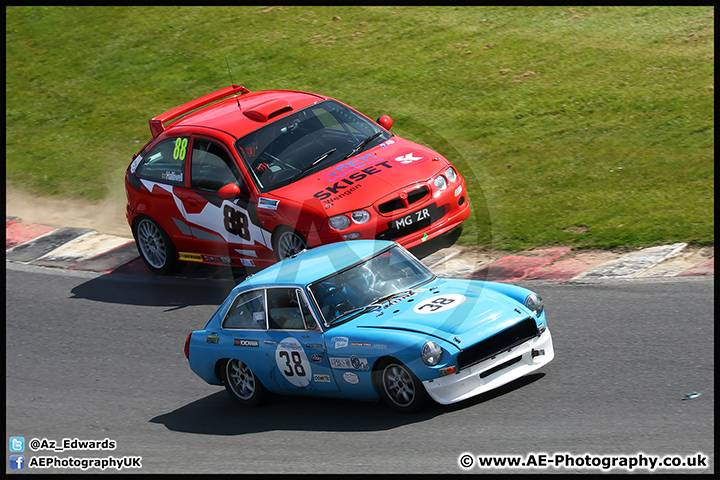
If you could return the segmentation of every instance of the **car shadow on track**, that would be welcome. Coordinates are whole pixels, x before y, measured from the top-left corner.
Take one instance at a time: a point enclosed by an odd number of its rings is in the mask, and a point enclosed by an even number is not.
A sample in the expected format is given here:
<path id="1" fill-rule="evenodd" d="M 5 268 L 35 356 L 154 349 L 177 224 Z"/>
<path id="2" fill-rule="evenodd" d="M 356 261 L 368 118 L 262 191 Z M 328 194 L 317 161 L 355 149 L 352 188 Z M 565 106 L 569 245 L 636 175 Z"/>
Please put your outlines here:
<path id="1" fill-rule="evenodd" d="M 162 278 L 128 277 L 112 275 L 103 275 L 77 286 L 71 290 L 73 297 L 100 302 L 144 306 L 165 306 L 173 309 L 197 305 L 212 305 L 217 306 L 221 304 L 235 285 L 233 281 L 197 281 L 173 278 Z"/>
<path id="2" fill-rule="evenodd" d="M 218 435 L 240 435 L 270 431 L 318 431 L 351 432 L 381 431 L 428 420 L 440 415 L 480 405 L 543 378 L 544 373 L 535 373 L 523 377 L 492 391 L 452 405 L 431 404 L 422 412 L 411 414 L 398 413 L 380 402 L 368 402 L 340 399 L 273 395 L 265 405 L 252 409 L 245 409 L 237 405 L 224 390 L 201 399 L 168 413 L 152 418 L 150 422 L 165 425 L 169 430 L 187 433 Z"/>
<path id="3" fill-rule="evenodd" d="M 194 305 L 212 305 L 219 306 L 235 285 L 244 279 L 247 274 L 253 274 L 261 269 L 233 270 L 229 267 L 198 264 L 188 264 L 173 276 L 160 277 L 147 273 L 141 261 L 137 261 L 111 273 L 103 275 L 80 285 L 72 290 L 73 298 L 80 298 L 101 302 L 145 306 L 165 306 L 173 308 L 181 308 Z M 462 233 L 462 226 L 409 250 L 420 260 L 442 249 L 453 245 Z M 138 269 L 143 274 L 138 276 Z"/>

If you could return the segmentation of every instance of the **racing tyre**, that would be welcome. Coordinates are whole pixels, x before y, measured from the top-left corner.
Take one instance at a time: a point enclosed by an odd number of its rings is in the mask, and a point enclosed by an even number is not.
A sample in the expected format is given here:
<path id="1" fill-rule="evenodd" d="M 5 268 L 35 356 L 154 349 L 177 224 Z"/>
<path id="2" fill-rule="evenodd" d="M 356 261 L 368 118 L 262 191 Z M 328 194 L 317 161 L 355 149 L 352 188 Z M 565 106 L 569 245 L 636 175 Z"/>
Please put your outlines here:
<path id="1" fill-rule="evenodd" d="M 266 396 L 267 391 L 248 366 L 241 361 L 236 359 L 231 359 L 226 361 L 223 370 L 223 382 L 228 393 L 239 403 L 245 407 L 255 407 L 261 404 Z"/>
<path id="2" fill-rule="evenodd" d="M 406 413 L 418 412 L 427 405 L 429 397 L 424 387 L 418 378 L 413 374 L 411 370 L 398 361 L 392 360 L 383 365 L 375 373 L 377 376 L 377 385 L 380 395 L 387 404 L 392 408 L 398 411 Z"/>
<path id="3" fill-rule="evenodd" d="M 139 254 L 148 268 L 157 275 L 166 275 L 178 270 L 180 266 L 177 250 L 168 236 L 160 226 L 151 217 L 141 217 L 134 223 L 133 234 Z"/>
<path id="4" fill-rule="evenodd" d="M 277 232 L 274 245 L 277 259 L 279 261 L 296 254 L 308 248 L 307 243 L 300 233 L 287 227 L 281 227 Z"/>

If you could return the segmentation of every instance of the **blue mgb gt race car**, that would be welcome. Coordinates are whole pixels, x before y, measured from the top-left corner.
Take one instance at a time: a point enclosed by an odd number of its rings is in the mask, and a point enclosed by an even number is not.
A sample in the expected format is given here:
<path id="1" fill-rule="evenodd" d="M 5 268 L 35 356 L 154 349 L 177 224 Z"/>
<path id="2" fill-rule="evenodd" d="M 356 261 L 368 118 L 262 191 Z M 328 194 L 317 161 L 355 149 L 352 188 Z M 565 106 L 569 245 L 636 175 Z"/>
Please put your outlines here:
<path id="1" fill-rule="evenodd" d="M 437 278 L 403 247 L 390 241 L 358 240 L 327 245 L 299 253 L 257 273 L 235 287 L 203 329 L 189 333 L 184 350 L 192 370 L 209 384 L 223 386 L 242 405 L 250 407 L 260 404 L 268 393 L 323 396 L 370 400 L 382 399 L 398 411 L 418 411 L 431 399 L 441 404 L 451 404 L 504 385 L 549 363 L 555 356 L 541 297 L 525 288 L 501 283 Z"/>

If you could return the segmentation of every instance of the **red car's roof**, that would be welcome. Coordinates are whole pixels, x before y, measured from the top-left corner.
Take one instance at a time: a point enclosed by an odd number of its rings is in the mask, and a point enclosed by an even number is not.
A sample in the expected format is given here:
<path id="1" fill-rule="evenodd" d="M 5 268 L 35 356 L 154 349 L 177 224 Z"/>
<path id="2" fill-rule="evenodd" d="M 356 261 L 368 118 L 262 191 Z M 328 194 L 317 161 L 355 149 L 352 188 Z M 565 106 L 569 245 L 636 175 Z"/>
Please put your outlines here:
<path id="1" fill-rule="evenodd" d="M 174 121 L 167 117 L 170 113 L 181 109 L 182 106 L 158 116 L 150 121 L 152 131 L 154 123 L 170 121 L 162 130 L 167 130 L 179 126 L 201 126 L 221 130 L 237 138 L 241 137 L 261 127 L 269 122 L 328 98 L 323 96 L 307 92 L 284 90 L 269 90 L 267 91 L 249 92 L 237 96 L 233 96 L 220 101 L 200 108 Z M 153 131 L 154 136 L 158 135 Z"/>

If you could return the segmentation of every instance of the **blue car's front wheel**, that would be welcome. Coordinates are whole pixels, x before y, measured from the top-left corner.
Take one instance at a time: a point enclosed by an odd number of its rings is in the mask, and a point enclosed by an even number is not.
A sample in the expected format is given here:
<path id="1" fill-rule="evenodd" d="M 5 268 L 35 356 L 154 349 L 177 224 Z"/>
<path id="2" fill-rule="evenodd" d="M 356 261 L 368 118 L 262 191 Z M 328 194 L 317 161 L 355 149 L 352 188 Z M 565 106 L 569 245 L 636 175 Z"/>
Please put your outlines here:
<path id="1" fill-rule="evenodd" d="M 383 365 L 375 372 L 379 377 L 377 382 L 380 395 L 390 407 L 402 412 L 417 412 L 425 406 L 429 397 L 424 387 L 420 381 L 406 366 L 399 362 L 392 360 Z"/>
<path id="2" fill-rule="evenodd" d="M 225 362 L 223 369 L 223 382 L 228 393 L 243 406 L 248 407 L 254 407 L 262 403 L 266 393 L 265 388 L 246 364 L 237 359 L 230 359 Z"/>

